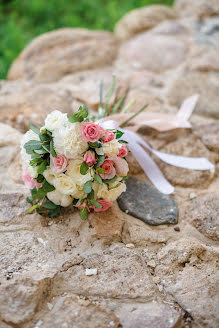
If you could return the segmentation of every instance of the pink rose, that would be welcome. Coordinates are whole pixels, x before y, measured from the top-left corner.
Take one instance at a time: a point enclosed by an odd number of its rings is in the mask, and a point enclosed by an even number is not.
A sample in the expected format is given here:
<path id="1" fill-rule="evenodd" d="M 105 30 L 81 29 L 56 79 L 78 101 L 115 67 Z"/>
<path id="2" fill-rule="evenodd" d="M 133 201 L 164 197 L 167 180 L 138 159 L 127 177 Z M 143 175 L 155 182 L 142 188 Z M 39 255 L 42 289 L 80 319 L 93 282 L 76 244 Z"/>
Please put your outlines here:
<path id="1" fill-rule="evenodd" d="M 105 211 L 110 207 L 111 207 L 113 203 L 105 200 L 97 200 L 100 205 L 101 203 L 102 207 L 103 208 L 98 208 L 93 205 L 89 207 L 93 209 L 94 209 L 95 212 L 101 212 Z"/>
<path id="2" fill-rule="evenodd" d="M 120 157 L 115 157 L 113 158 L 116 171 L 116 173 L 120 176 L 126 176 L 129 170 L 128 164 L 126 160 Z"/>
<path id="3" fill-rule="evenodd" d="M 101 140 L 103 143 L 109 142 L 113 140 L 114 140 L 115 136 L 115 134 L 111 131 L 105 131 L 103 136 Z"/>
<path id="4" fill-rule="evenodd" d="M 84 160 L 86 163 L 87 164 L 90 166 L 93 166 L 91 165 L 98 163 L 96 162 L 95 153 L 92 151 L 87 151 L 84 156 Z"/>
<path id="5" fill-rule="evenodd" d="M 123 157 L 127 156 L 128 152 L 127 148 L 125 144 L 122 144 L 121 149 L 120 147 L 118 157 Z"/>
<path id="6" fill-rule="evenodd" d="M 101 178 L 104 179 L 111 179 L 115 176 L 116 172 L 114 165 L 113 167 L 114 163 L 114 162 L 110 160 L 105 160 L 103 164 L 100 166 L 103 170 L 104 168 L 105 173 L 100 174 Z"/>
<path id="7" fill-rule="evenodd" d="M 52 157 L 51 155 L 51 166 L 54 171 L 59 174 L 60 173 L 64 172 L 64 170 L 65 172 L 68 165 L 68 160 L 65 155 L 57 155 L 57 157 Z"/>
<path id="8" fill-rule="evenodd" d="M 87 208 L 88 212 L 90 212 L 90 208 L 88 207 L 87 203 L 84 202 L 84 203 L 78 206 L 74 206 L 78 208 L 78 210 L 80 210 L 85 207 Z"/>
<path id="9" fill-rule="evenodd" d="M 42 183 L 38 183 L 36 179 L 32 178 L 27 170 L 24 170 L 22 174 L 22 178 L 26 187 L 29 189 L 33 189 L 35 186 L 38 190 L 42 185 Z"/>
<path id="10" fill-rule="evenodd" d="M 98 141 L 100 137 L 101 137 L 103 133 L 103 129 L 97 124 L 90 122 L 82 122 L 80 125 L 82 137 L 83 137 L 84 141 L 89 142 L 94 142 Z"/>

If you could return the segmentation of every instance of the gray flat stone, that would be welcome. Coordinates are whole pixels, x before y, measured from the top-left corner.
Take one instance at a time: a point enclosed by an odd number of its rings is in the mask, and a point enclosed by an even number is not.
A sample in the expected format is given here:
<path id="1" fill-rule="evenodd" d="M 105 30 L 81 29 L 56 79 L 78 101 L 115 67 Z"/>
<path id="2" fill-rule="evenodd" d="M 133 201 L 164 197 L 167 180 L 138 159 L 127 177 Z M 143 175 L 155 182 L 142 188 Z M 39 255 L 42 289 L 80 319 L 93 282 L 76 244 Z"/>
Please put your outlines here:
<path id="1" fill-rule="evenodd" d="M 120 196 L 118 200 L 118 203 L 121 210 L 141 220 L 150 225 L 175 224 L 178 222 L 178 212 L 177 205 L 174 199 L 167 195 L 161 193 L 151 185 L 142 180 L 132 177 L 130 177 L 126 182 L 127 187 L 127 191 Z"/>

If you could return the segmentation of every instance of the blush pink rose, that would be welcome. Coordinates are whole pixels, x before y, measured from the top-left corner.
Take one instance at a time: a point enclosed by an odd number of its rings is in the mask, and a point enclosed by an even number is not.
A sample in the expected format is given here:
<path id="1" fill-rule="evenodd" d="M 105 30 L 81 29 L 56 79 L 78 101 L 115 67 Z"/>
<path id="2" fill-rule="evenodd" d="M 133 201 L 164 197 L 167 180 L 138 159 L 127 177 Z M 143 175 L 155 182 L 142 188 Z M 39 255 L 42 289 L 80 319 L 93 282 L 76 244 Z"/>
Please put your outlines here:
<path id="1" fill-rule="evenodd" d="M 113 159 L 116 171 L 116 173 L 120 176 L 126 176 L 129 170 L 128 164 L 126 160 L 120 157 L 114 157 L 114 159 Z"/>
<path id="2" fill-rule="evenodd" d="M 63 172 L 67 170 L 66 169 L 68 165 L 68 160 L 65 155 L 57 155 L 57 157 L 52 157 L 51 155 L 51 165 L 53 170 L 57 173 L 58 173 L 58 174 Z"/>
<path id="3" fill-rule="evenodd" d="M 103 134 L 103 129 L 97 124 L 90 122 L 82 122 L 80 125 L 82 137 L 86 142 L 95 142 L 99 140 L 99 139 Z"/>
<path id="4" fill-rule="evenodd" d="M 115 176 L 116 172 L 115 168 L 114 167 L 114 162 L 110 160 L 105 160 L 103 164 L 100 166 L 103 170 L 104 168 L 105 173 L 100 174 L 101 178 L 104 179 L 111 179 Z"/>
<path id="5" fill-rule="evenodd" d="M 89 207 L 93 209 L 94 209 L 95 212 L 101 212 L 105 211 L 110 207 L 111 207 L 113 203 L 105 200 L 97 200 L 100 205 L 101 203 L 102 207 L 103 208 L 98 208 L 93 205 Z"/>
<path id="6" fill-rule="evenodd" d="M 90 166 L 93 166 L 91 165 L 98 163 L 96 162 L 95 153 L 91 151 L 87 151 L 84 156 L 84 160 L 86 163 L 87 164 Z"/>
<path id="7" fill-rule="evenodd" d="M 42 183 L 38 183 L 36 179 L 32 178 L 27 170 L 24 170 L 22 174 L 22 178 L 26 187 L 29 189 L 33 189 L 35 186 L 38 190 L 42 185 Z"/>
<path id="8" fill-rule="evenodd" d="M 115 134 L 111 131 L 104 131 L 104 134 L 101 140 L 103 143 L 106 143 L 111 141 L 115 139 Z"/>
<path id="9" fill-rule="evenodd" d="M 118 157 L 123 157 L 127 156 L 128 152 L 127 148 L 125 144 L 122 144 L 121 149 L 120 147 Z"/>

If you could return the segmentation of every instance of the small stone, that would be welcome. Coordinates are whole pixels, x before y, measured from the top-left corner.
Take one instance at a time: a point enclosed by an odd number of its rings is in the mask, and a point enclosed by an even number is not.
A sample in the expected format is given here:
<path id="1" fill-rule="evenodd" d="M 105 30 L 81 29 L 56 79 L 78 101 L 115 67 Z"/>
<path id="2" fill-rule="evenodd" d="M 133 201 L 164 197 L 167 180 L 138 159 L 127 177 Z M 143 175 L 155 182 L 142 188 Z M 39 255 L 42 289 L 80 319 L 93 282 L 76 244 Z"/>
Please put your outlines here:
<path id="1" fill-rule="evenodd" d="M 129 243 L 125 245 L 127 246 L 125 247 L 130 248 L 135 248 L 135 245 L 133 243 Z"/>
<path id="2" fill-rule="evenodd" d="M 127 191 L 119 197 L 118 202 L 120 209 L 125 212 L 127 209 L 129 212 L 129 214 L 151 225 L 172 224 L 176 224 L 178 221 L 178 212 L 176 203 L 174 199 L 169 196 L 165 195 L 161 193 L 155 188 L 144 181 L 133 177 L 130 177 L 126 183 L 127 187 Z"/>
<path id="3" fill-rule="evenodd" d="M 52 310 L 53 306 L 51 303 L 47 303 L 47 305 L 50 311 Z"/>
<path id="4" fill-rule="evenodd" d="M 97 268 L 93 268 L 95 269 L 86 269 L 85 271 L 85 275 L 89 276 L 93 275 L 97 275 Z"/>
<path id="5" fill-rule="evenodd" d="M 163 291 L 163 287 L 164 286 L 160 285 L 159 284 L 158 289 L 161 293 Z"/>
<path id="6" fill-rule="evenodd" d="M 177 227 L 174 227 L 174 230 L 178 232 L 180 231 L 180 230 L 179 226 L 175 226 Z"/>
<path id="7" fill-rule="evenodd" d="M 152 260 L 148 262 L 147 261 L 147 265 L 150 267 L 155 268 L 156 264 L 154 260 Z"/>
<path id="8" fill-rule="evenodd" d="M 197 196 L 195 192 L 191 192 L 189 195 L 189 198 L 192 199 L 196 198 Z"/>

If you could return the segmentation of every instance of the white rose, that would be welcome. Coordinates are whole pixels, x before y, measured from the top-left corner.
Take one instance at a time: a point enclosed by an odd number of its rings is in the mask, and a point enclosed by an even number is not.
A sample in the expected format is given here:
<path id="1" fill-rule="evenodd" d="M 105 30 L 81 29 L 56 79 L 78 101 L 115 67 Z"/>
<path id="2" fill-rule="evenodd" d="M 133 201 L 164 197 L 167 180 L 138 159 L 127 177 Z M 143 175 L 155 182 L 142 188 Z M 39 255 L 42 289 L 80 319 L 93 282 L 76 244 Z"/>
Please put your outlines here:
<path id="1" fill-rule="evenodd" d="M 72 178 L 64 174 L 61 174 L 57 176 L 54 181 L 54 185 L 57 190 L 63 194 L 67 195 L 71 195 L 74 196 L 74 195 L 77 191 L 76 185 Z"/>
<path id="2" fill-rule="evenodd" d="M 80 172 L 80 168 L 83 161 L 83 159 L 77 159 L 75 160 L 70 160 L 67 168 L 66 175 L 71 177 L 74 181 L 77 184 L 75 185 L 83 186 L 87 181 L 92 180 L 94 173 L 93 169 L 89 168 L 89 169 L 86 175 L 82 175 Z"/>
<path id="3" fill-rule="evenodd" d="M 26 153 L 26 151 L 24 147 L 24 144 L 31 140 L 39 140 L 39 136 L 36 134 L 31 130 L 28 130 L 23 136 L 21 140 L 21 154 L 22 162 L 23 166 L 27 168 L 31 159 L 31 155 Z"/>
<path id="4" fill-rule="evenodd" d="M 72 123 L 68 122 L 68 124 L 64 127 L 58 130 L 55 130 L 53 134 L 54 140 L 54 147 L 57 153 L 60 154 L 64 154 L 67 158 L 72 159 L 77 159 L 77 158 L 82 156 L 82 155 L 88 148 L 88 143 L 84 141 L 81 135 L 80 128 L 80 123 Z"/>
<path id="5" fill-rule="evenodd" d="M 65 114 L 57 110 L 56 110 L 52 112 L 46 117 L 45 124 L 45 128 L 50 131 L 53 132 L 57 129 L 63 128 L 68 122 L 67 114 Z"/>
<path id="6" fill-rule="evenodd" d="M 109 156 L 114 156 L 118 155 L 120 146 L 119 142 L 115 139 L 109 142 L 107 142 L 103 144 L 103 148 L 104 154 L 107 154 Z"/>
<path id="7" fill-rule="evenodd" d="M 108 190 L 108 186 L 104 183 L 103 184 L 99 184 L 95 181 L 92 185 L 95 195 L 95 199 L 99 199 L 101 198 L 108 201 L 113 201 L 117 199 L 120 195 L 120 194 L 126 190 L 126 186 L 124 183 L 120 183 L 118 181 L 113 182 L 115 183 L 109 184 L 109 188 L 115 187 L 118 183 L 120 184 L 119 185 L 119 186 L 110 190 Z"/>
<path id="8" fill-rule="evenodd" d="M 48 182 L 53 185 L 54 185 L 55 179 L 57 177 L 57 173 L 56 175 L 55 172 L 50 169 L 52 168 L 50 168 L 46 169 L 43 173 L 43 175 Z"/>
<path id="9" fill-rule="evenodd" d="M 69 206 L 72 202 L 72 197 L 68 195 L 64 195 L 57 190 L 53 190 L 55 191 L 48 192 L 47 195 L 48 199 L 54 203 L 54 204 L 63 206 L 64 207 L 65 207 Z"/>
<path id="10" fill-rule="evenodd" d="M 28 171 L 31 177 L 33 178 L 37 178 L 38 176 L 38 171 L 37 173 L 38 168 L 37 167 L 29 166 L 28 167 Z"/>

